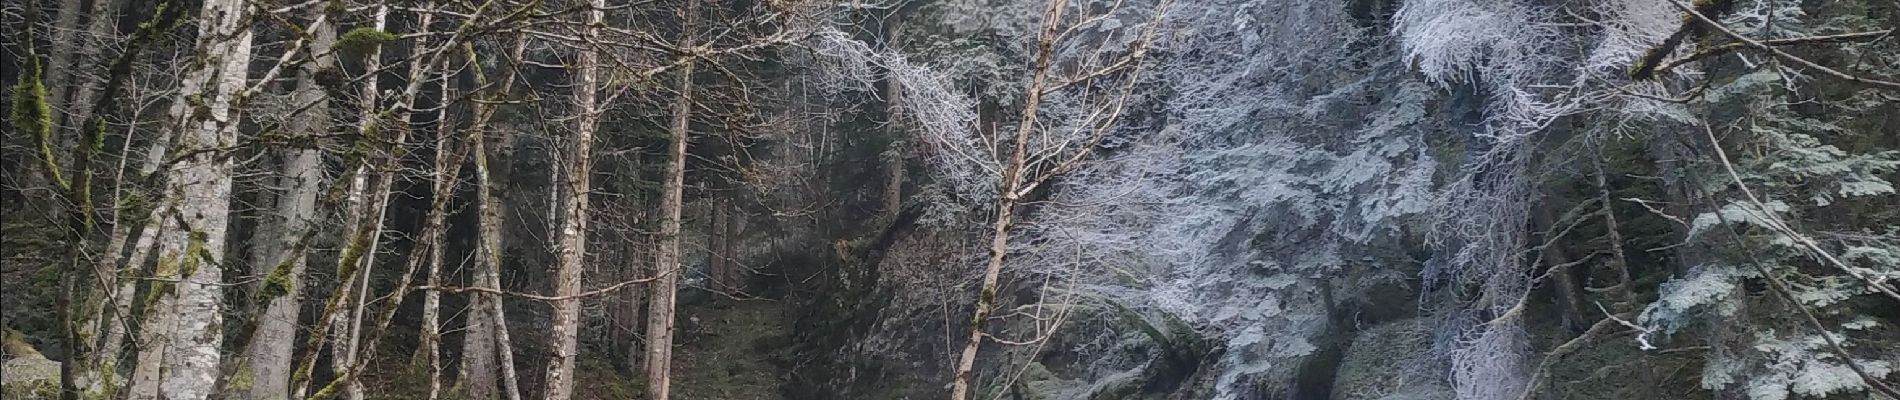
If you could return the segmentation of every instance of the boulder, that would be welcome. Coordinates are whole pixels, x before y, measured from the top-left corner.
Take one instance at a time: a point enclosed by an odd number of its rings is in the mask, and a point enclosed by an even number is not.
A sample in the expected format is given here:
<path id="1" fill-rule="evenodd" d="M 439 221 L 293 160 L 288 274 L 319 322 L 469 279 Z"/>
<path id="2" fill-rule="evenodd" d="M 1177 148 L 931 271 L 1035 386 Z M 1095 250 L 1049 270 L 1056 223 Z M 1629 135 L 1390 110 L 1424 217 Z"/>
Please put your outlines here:
<path id="1" fill-rule="evenodd" d="M 1409 318 L 1376 325 L 1360 331 L 1346 350 L 1336 372 L 1331 400 L 1451 400 L 1455 395 L 1430 360 L 1432 341 L 1432 321 L 1420 318 Z"/>

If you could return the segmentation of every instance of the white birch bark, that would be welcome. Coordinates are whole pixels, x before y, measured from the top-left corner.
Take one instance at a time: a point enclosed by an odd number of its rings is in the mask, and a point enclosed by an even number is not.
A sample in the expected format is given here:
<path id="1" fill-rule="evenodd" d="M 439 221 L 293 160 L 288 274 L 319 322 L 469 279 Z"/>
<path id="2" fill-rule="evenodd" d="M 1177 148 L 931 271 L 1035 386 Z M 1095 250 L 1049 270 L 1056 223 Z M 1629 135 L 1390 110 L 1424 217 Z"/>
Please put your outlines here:
<path id="1" fill-rule="evenodd" d="M 668 400 L 670 393 L 670 370 L 678 279 L 681 268 L 681 225 L 684 183 L 683 179 L 691 113 L 694 61 L 688 60 L 681 66 L 677 79 L 678 97 L 673 105 L 671 127 L 672 135 L 662 196 L 662 214 L 659 249 L 656 253 L 655 267 L 658 279 L 653 286 L 650 301 L 646 369 L 648 381 L 648 400 Z M 694 22 L 696 18 L 698 1 L 688 0 L 685 21 L 680 47 L 689 49 L 694 47 Z"/>
<path id="2" fill-rule="evenodd" d="M 93 376 L 87 389 L 88 393 L 103 393 L 107 388 L 121 383 L 108 381 L 117 378 L 116 371 L 123 348 L 133 301 L 139 282 L 132 278 L 147 261 L 158 227 L 156 210 L 146 211 L 138 222 L 123 221 L 119 208 L 115 208 L 113 219 L 115 223 L 103 256 L 95 269 L 98 280 L 95 295 L 88 305 L 86 326 L 82 327 L 83 336 L 90 337 L 103 330 L 94 352 L 90 355 L 88 373 Z M 160 136 L 150 143 L 137 176 L 148 176 L 157 171 L 175 134 L 173 130 L 163 130 Z M 125 257 L 126 242 L 135 226 L 141 227 L 130 257 Z M 158 198 L 150 200 L 155 204 L 164 204 L 164 192 L 146 194 Z M 115 193 L 114 198 L 119 199 L 125 196 L 122 185 Z M 125 182 L 122 175 L 115 182 Z"/>
<path id="3" fill-rule="evenodd" d="M 291 149 L 285 151 L 281 181 L 288 190 L 277 199 L 276 217 L 281 219 L 271 237 L 259 238 L 264 249 L 254 260 L 253 266 L 266 276 L 261 285 L 263 306 L 255 329 L 244 351 L 245 363 L 239 381 L 248 382 L 249 387 L 233 387 L 233 396 L 257 400 L 280 400 L 289 398 L 293 351 L 298 329 L 300 288 L 307 262 L 295 246 L 316 217 L 316 202 L 323 179 L 321 154 L 315 149 Z M 321 8 L 313 8 L 313 36 L 309 43 L 311 53 L 317 57 L 301 66 L 292 104 L 313 104 L 296 116 L 298 133 L 305 135 L 324 134 L 331 121 L 323 91 L 315 81 L 315 75 L 320 68 L 331 63 L 330 50 L 335 40 L 335 32 L 324 17 Z"/>
<path id="4" fill-rule="evenodd" d="M 212 149 L 235 144 L 241 114 L 232 106 L 235 98 L 246 86 L 252 35 L 246 24 L 249 10 L 244 0 L 207 0 L 202 4 L 195 68 L 183 83 L 182 95 L 175 107 L 182 150 L 203 152 L 186 156 L 168 174 L 168 203 L 162 206 L 158 244 L 161 277 L 169 275 L 178 279 L 158 294 L 152 308 L 157 325 L 147 327 L 147 336 L 135 377 L 136 390 L 128 394 L 134 399 L 160 397 L 170 400 L 192 400 L 209 398 L 221 363 L 222 327 L 222 260 L 228 218 L 232 163 Z"/>
<path id="5" fill-rule="evenodd" d="M 464 344 L 464 359 L 462 374 L 458 381 L 468 399 L 495 399 L 496 383 L 495 374 L 499 372 L 505 400 L 520 400 L 518 383 L 514 369 L 510 340 L 500 296 L 487 292 L 476 292 L 473 297 L 469 332 Z M 507 144 L 511 139 L 504 135 L 500 140 L 499 154 L 489 154 L 484 140 L 474 140 L 476 160 L 480 241 L 476 285 L 498 291 L 501 287 L 499 277 L 503 248 L 501 230 L 503 201 L 494 188 L 500 185 L 496 178 L 505 177 L 493 169 L 491 157 L 507 154 Z"/>
<path id="6" fill-rule="evenodd" d="M 566 168 L 566 198 L 561 209 L 564 213 L 557 241 L 557 262 L 554 286 L 556 296 L 572 296 L 580 292 L 582 265 L 586 258 L 587 224 L 591 186 L 591 145 L 598 126 L 601 113 L 597 98 L 599 68 L 598 51 L 589 45 L 580 51 L 575 85 L 576 134 L 572 141 L 574 148 Z M 566 400 L 572 397 L 574 369 L 579 326 L 579 310 L 582 299 L 569 297 L 554 301 L 551 332 L 553 340 L 546 376 L 547 393 L 544 397 L 551 400 Z M 595 40 L 599 39 L 606 0 L 591 0 L 587 18 L 586 39 Z"/>

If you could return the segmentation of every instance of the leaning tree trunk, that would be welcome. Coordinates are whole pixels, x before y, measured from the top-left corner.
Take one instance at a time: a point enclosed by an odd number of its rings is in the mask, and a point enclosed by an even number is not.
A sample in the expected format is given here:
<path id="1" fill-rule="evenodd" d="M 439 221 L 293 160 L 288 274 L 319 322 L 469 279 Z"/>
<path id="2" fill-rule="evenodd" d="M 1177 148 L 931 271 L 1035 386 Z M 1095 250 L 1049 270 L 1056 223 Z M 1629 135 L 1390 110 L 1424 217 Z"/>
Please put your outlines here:
<path id="1" fill-rule="evenodd" d="M 179 279 L 158 293 L 150 312 L 165 323 L 148 330 L 148 337 L 158 339 L 144 344 L 135 380 L 142 382 L 159 381 L 155 392 L 148 386 L 129 394 L 131 399 L 162 398 L 170 400 L 208 399 L 220 367 L 222 338 L 222 262 L 216 258 L 223 254 L 232 181 L 230 159 L 214 150 L 236 143 L 240 114 L 233 105 L 237 96 L 246 88 L 252 35 L 247 25 L 249 9 L 244 0 L 207 0 L 202 4 L 197 49 L 199 63 L 183 83 L 183 94 L 174 107 L 181 131 L 179 147 L 197 153 L 184 156 L 168 174 L 167 199 L 158 244 L 160 274 Z"/>
<path id="2" fill-rule="evenodd" d="M 101 259 L 95 266 L 94 294 L 88 301 L 84 323 L 80 331 L 82 337 L 99 338 L 95 348 L 86 360 L 91 378 L 86 392 L 106 396 L 108 387 L 119 384 L 108 380 L 117 378 L 116 372 L 133 300 L 139 281 L 128 278 L 135 276 L 143 262 L 121 266 L 125 247 L 134 226 L 142 226 L 139 243 L 149 246 L 151 240 L 144 232 L 155 229 L 154 213 L 147 211 L 141 213 L 146 216 L 138 222 L 123 220 L 125 209 L 115 206 L 112 219 L 114 225 Z M 173 135 L 168 131 L 148 145 L 148 157 L 141 167 L 139 176 L 148 176 L 156 171 Z M 123 171 L 121 167 L 114 199 L 125 198 Z M 121 162 L 131 158 L 128 154 Z"/>
<path id="3" fill-rule="evenodd" d="M 476 286 L 492 290 L 472 293 L 462 353 L 463 359 L 457 383 L 465 398 L 486 400 L 496 398 L 497 374 L 506 400 L 520 400 L 520 394 L 502 300 L 498 293 L 501 288 L 499 276 L 504 252 L 502 226 L 505 203 L 499 189 L 507 187 L 512 140 L 512 130 L 503 130 L 492 148 L 488 146 L 487 126 L 500 106 L 493 102 L 478 102 L 477 121 L 470 127 L 478 135 L 471 140 L 471 154 L 475 157 L 479 243 L 474 279 Z M 525 51 L 526 38 L 517 36 L 509 55 L 511 61 L 521 59 Z M 518 77 L 510 68 L 498 90 L 503 98 L 509 93 Z M 484 79 L 477 68 L 477 79 Z M 473 47 L 467 49 L 474 58 Z"/>
<path id="4" fill-rule="evenodd" d="M 472 297 L 468 331 L 465 335 L 463 351 L 464 358 L 457 382 L 466 398 L 487 400 L 496 398 L 497 373 L 506 399 L 520 400 L 519 389 L 515 373 L 501 297 L 495 293 L 501 289 L 499 274 L 502 263 L 503 247 L 501 227 L 504 203 L 501 195 L 496 189 L 506 186 L 507 168 L 496 168 L 495 161 L 507 159 L 510 136 L 504 135 L 497 140 L 496 151 L 489 151 L 485 139 L 472 141 L 476 168 L 480 244 L 477 259 L 475 285 L 492 291 L 475 292 Z"/>
<path id="5" fill-rule="evenodd" d="M 566 167 L 566 199 L 560 208 L 564 213 L 556 247 L 558 258 L 554 283 L 555 295 L 563 297 L 553 301 L 552 332 L 553 342 L 546 372 L 546 400 L 566 400 L 572 397 L 574 369 L 579 326 L 579 307 L 582 299 L 575 297 L 580 291 L 581 266 L 586 257 L 588 198 L 591 191 L 591 146 L 602 110 L 597 103 L 599 65 L 598 50 L 590 47 L 582 49 L 578 57 L 579 70 L 575 85 L 576 134 L 573 140 L 574 150 Z M 606 0 L 592 0 L 588 15 L 586 36 L 591 39 L 599 39 Z"/>
<path id="6" fill-rule="evenodd" d="M 970 398 L 970 386 L 974 374 L 976 357 L 985 336 L 984 327 L 995 301 L 997 287 L 1008 250 L 1008 243 L 1014 219 L 1014 213 L 1025 178 L 1028 147 L 1031 134 L 1036 128 L 1038 111 L 1048 73 L 1062 2 L 1051 0 L 1044 13 L 1043 29 L 1039 41 L 1039 49 L 1024 107 L 1024 116 L 1013 138 L 1008 162 L 1002 171 L 996 201 L 995 216 L 991 228 L 991 240 L 988 261 L 971 323 L 970 333 L 960 354 L 953 378 L 951 400 L 962 400 Z"/>
<path id="7" fill-rule="evenodd" d="M 453 143 L 450 132 L 454 130 L 449 118 L 453 82 L 451 72 L 445 69 L 439 79 L 442 83 L 438 104 L 436 153 L 434 162 L 437 175 L 432 189 L 433 197 L 421 243 L 427 246 L 428 277 L 426 285 L 432 288 L 439 287 L 445 281 L 441 278 L 445 246 L 443 235 L 447 227 L 448 208 L 458 186 L 464 153 L 449 154 Z M 428 383 L 428 399 L 433 400 L 440 397 L 442 372 L 440 356 L 441 337 L 440 320 L 440 290 L 429 290 L 424 293 L 423 314 L 417 356 L 427 365 Z M 467 129 L 471 141 L 480 142 L 488 122 L 493 115 L 493 107 L 477 106 L 475 117 Z M 477 63 L 476 56 L 470 47 L 467 55 L 469 63 Z"/>
<path id="8" fill-rule="evenodd" d="M 379 200 L 386 188 L 382 183 L 387 172 L 372 173 L 369 167 L 372 163 L 365 163 L 347 167 L 358 169 L 352 176 L 345 229 L 351 236 L 366 235 L 347 239 L 346 253 L 353 253 L 359 256 L 339 261 L 354 265 L 339 265 L 338 270 L 359 271 L 354 274 L 360 281 L 338 282 L 338 288 L 346 302 L 352 305 L 349 312 L 335 314 L 328 323 L 332 324 L 330 334 L 336 335 L 332 345 L 332 371 L 341 376 L 355 363 L 356 347 L 366 300 L 366 292 L 379 242 L 383 206 Z M 368 135 L 379 133 L 381 127 L 407 123 L 406 119 L 381 120 L 378 116 L 380 91 L 378 73 L 370 72 L 364 78 L 361 100 L 363 117 L 361 131 Z M 365 71 L 377 71 L 381 69 L 382 46 L 378 43 L 365 58 Z M 386 29 L 389 7 L 385 4 L 379 6 L 373 18 L 372 27 L 380 31 Z M 362 400 L 363 394 L 360 384 L 348 383 L 345 392 L 349 400 Z M 406 127 L 398 127 L 398 131 L 406 131 Z"/>
<path id="9" fill-rule="evenodd" d="M 512 131 L 503 129 L 492 149 L 488 146 L 487 127 L 500 106 L 494 102 L 477 102 L 477 119 L 471 128 L 477 135 L 470 143 L 476 169 L 479 243 L 474 279 L 476 286 L 494 291 L 472 293 L 462 353 L 463 358 L 457 383 L 465 398 L 489 400 L 496 398 L 498 374 L 506 400 L 519 400 L 520 394 L 501 297 L 495 294 L 501 289 L 499 276 L 504 250 L 501 233 L 505 203 L 499 189 L 507 187 Z M 499 88 L 500 97 L 506 97 L 519 77 L 510 68 Z M 510 60 L 520 60 L 525 50 L 525 38 L 517 36 L 510 52 Z M 476 69 L 478 79 L 486 86 L 484 76 Z M 473 47 L 467 49 L 474 58 Z"/>
<path id="10" fill-rule="evenodd" d="M 258 299 L 264 303 L 253 333 L 244 350 L 244 363 L 237 373 L 244 377 L 235 381 L 248 383 L 249 387 L 232 387 L 234 397 L 262 400 L 289 399 L 294 346 L 298 331 L 300 300 L 299 288 L 307 263 L 297 245 L 316 218 L 316 202 L 323 181 L 321 153 L 317 149 L 286 149 L 281 182 L 286 191 L 277 199 L 275 237 L 264 238 L 256 245 L 262 248 L 252 263 L 256 268 L 269 268 L 261 284 Z M 309 42 L 309 52 L 316 57 L 301 66 L 292 104 L 309 105 L 295 116 L 297 134 L 310 137 L 327 133 L 331 118 L 324 92 L 314 79 L 318 71 L 331 63 L 330 50 L 335 40 L 335 33 L 320 8 L 313 8 L 313 34 Z"/>
<path id="11" fill-rule="evenodd" d="M 671 127 L 671 141 L 662 196 L 660 242 L 655 261 L 657 280 L 653 286 L 650 301 L 646 368 L 648 388 L 648 400 L 668 400 L 670 392 L 670 369 L 678 279 L 681 268 L 681 228 L 686 150 L 689 139 L 689 131 L 692 103 L 694 60 L 686 60 L 677 76 L 677 97 L 673 105 Z M 681 48 L 692 48 L 697 7 L 697 0 L 688 0 Z"/>

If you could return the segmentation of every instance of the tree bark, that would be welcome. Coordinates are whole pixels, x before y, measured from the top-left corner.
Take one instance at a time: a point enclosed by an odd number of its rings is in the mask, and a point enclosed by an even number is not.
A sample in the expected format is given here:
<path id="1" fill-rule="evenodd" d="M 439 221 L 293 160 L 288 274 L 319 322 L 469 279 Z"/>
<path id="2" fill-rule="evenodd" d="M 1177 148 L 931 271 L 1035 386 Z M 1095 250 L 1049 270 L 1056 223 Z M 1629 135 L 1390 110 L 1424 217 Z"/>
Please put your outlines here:
<path id="1" fill-rule="evenodd" d="M 728 239 L 729 212 L 727 208 L 727 201 L 723 197 L 726 193 L 713 193 L 709 198 L 711 217 L 711 225 L 709 229 L 710 243 L 707 249 L 709 278 L 712 288 L 716 291 L 729 294 L 736 292 L 732 279 L 733 275 L 728 257 Z"/>
<path id="2" fill-rule="evenodd" d="M 156 209 L 131 209 L 121 206 L 111 208 L 113 227 L 99 261 L 94 267 L 95 285 L 87 303 L 80 335 L 94 340 L 92 353 L 86 355 L 86 373 L 90 381 L 87 392 L 93 395 L 110 397 L 106 390 L 115 389 L 119 382 L 108 381 L 117 378 L 117 365 L 121 352 L 134 296 L 139 282 L 129 278 L 136 276 L 144 262 L 150 246 L 155 239 L 150 233 L 156 230 Z M 176 131 L 165 128 L 148 146 L 137 176 L 150 176 L 157 171 Z M 129 190 L 141 190 L 126 187 L 125 165 L 134 157 L 130 150 L 134 141 L 126 139 L 120 151 L 121 158 L 115 172 L 112 200 L 115 204 L 125 203 Z M 122 266 L 121 262 L 126 260 L 127 243 L 134 227 L 141 227 L 132 263 Z M 91 107 L 90 93 L 94 86 L 88 83 L 80 85 L 80 99 L 73 103 L 85 107 Z M 143 190 L 141 194 L 149 204 L 163 204 L 164 192 Z M 98 22 L 106 18 L 96 18 L 93 25 L 96 32 L 104 32 L 109 26 L 102 28 Z M 109 6 L 99 6 L 95 11 L 108 15 L 114 12 Z M 125 221 L 128 211 L 140 216 L 137 221 Z M 97 4 L 111 4 L 111 1 L 101 0 Z M 136 111 L 131 119 L 139 119 Z"/>
<path id="3" fill-rule="evenodd" d="M 76 78 L 72 95 L 61 126 L 74 131 L 96 127 L 83 126 L 86 117 L 91 115 L 97 99 L 98 87 L 97 82 L 90 78 Z M 119 9 L 118 0 L 94 0 L 90 10 L 91 16 L 88 26 L 88 31 L 95 35 L 114 37 Z M 78 71 L 89 71 L 96 67 L 90 64 L 99 54 L 101 39 L 79 41 L 78 60 L 73 62 L 73 67 Z"/>
<path id="4" fill-rule="evenodd" d="M 737 192 L 735 187 L 734 192 L 729 192 L 723 200 L 723 206 L 722 210 L 725 214 L 725 222 L 721 231 L 722 239 L 720 246 L 728 288 L 733 294 L 744 294 L 747 288 L 747 271 L 738 261 L 736 249 L 741 228 L 746 221 L 744 212 L 739 209 L 734 198 Z"/>
<path id="5" fill-rule="evenodd" d="M 1581 333 L 1596 321 L 1583 318 L 1581 288 L 1576 281 L 1569 265 L 1572 261 L 1560 244 L 1560 238 L 1549 236 L 1562 234 L 1563 228 L 1556 225 L 1569 222 L 1558 220 L 1549 201 L 1538 204 L 1533 223 L 1545 232 L 1543 239 L 1548 245 L 1541 250 L 1542 257 L 1547 265 L 1538 267 L 1553 280 L 1548 283 L 1559 312 L 1561 325 L 1572 333 Z"/>
<path id="6" fill-rule="evenodd" d="M 670 369 L 678 279 L 681 268 L 681 226 L 686 152 L 690 136 L 689 130 L 693 98 L 693 76 L 695 61 L 689 59 L 683 63 L 677 77 L 677 97 L 673 106 L 670 130 L 672 134 L 662 195 L 660 241 L 655 260 L 656 278 L 650 300 L 646 368 L 648 388 L 647 400 L 667 400 L 670 395 Z M 694 47 L 694 31 L 698 1 L 687 0 L 681 43 L 679 48 L 690 49 Z"/>
<path id="7" fill-rule="evenodd" d="M 520 400 L 519 389 L 513 367 L 512 350 L 500 296 L 489 292 L 477 292 L 474 296 L 470 327 L 464 343 L 464 362 L 458 382 L 468 399 L 493 399 L 496 395 L 496 373 L 500 373 L 506 400 Z M 495 171 L 491 158 L 506 159 L 509 137 L 504 136 L 498 140 L 497 152 L 489 152 L 484 140 L 474 140 L 478 184 L 477 188 L 480 238 L 477 285 L 497 290 L 501 288 L 499 277 L 503 251 L 501 228 L 504 203 L 496 188 L 505 187 L 506 169 Z"/>
<path id="8" fill-rule="evenodd" d="M 163 398 L 170 400 L 208 399 L 220 367 L 222 338 L 222 262 L 216 258 L 223 254 L 232 182 L 230 160 L 210 151 L 185 158 L 170 171 L 166 189 L 170 198 L 160 223 L 170 228 L 159 230 L 159 272 L 180 279 L 168 290 L 159 292 L 152 314 L 163 320 L 162 329 L 148 329 L 148 338 L 162 339 L 144 343 L 135 381 L 144 385 L 145 391 L 132 392 L 130 399 Z M 252 34 L 247 25 L 249 9 L 244 0 L 206 0 L 202 6 L 197 47 L 200 61 L 184 82 L 182 94 L 174 107 L 182 133 L 180 148 L 209 151 L 236 143 L 240 114 L 233 104 L 240 91 L 246 89 Z M 157 381 L 157 391 L 150 391 L 150 382 Z"/>
<path id="9" fill-rule="evenodd" d="M 289 399 L 293 351 L 297 336 L 301 296 L 300 287 L 307 264 L 302 252 L 294 249 L 316 218 L 316 201 L 323 181 L 321 153 L 315 149 L 285 149 L 281 183 L 289 189 L 277 200 L 276 213 L 280 220 L 272 238 L 261 240 L 259 251 L 252 263 L 266 275 L 261 283 L 259 299 L 264 302 L 256 327 L 244 351 L 243 378 L 236 380 L 249 383 L 249 387 L 232 387 L 234 397 L 258 400 Z M 320 9 L 312 7 L 313 36 L 309 42 L 310 54 L 317 56 L 301 66 L 293 95 L 293 104 L 312 104 L 296 116 L 298 134 L 308 136 L 325 135 L 331 119 L 322 88 L 314 81 L 317 71 L 332 63 L 329 54 L 335 40 L 335 33 Z"/>
<path id="10" fill-rule="evenodd" d="M 488 124 L 499 107 L 491 102 L 476 103 L 476 119 L 470 128 L 475 134 L 470 143 L 476 167 L 478 226 L 478 251 L 474 280 L 477 286 L 499 290 L 499 271 L 503 252 L 501 228 L 504 203 L 499 189 L 506 187 L 507 169 L 504 161 L 498 171 L 491 163 L 495 160 L 509 160 L 511 136 L 506 133 L 496 138 L 497 146 L 488 146 Z M 494 399 L 497 394 L 498 357 L 512 369 L 511 352 L 504 357 L 498 353 L 498 344 L 506 341 L 505 317 L 501 310 L 500 297 L 491 293 L 479 292 L 472 295 L 462 350 L 463 360 L 457 383 L 465 397 L 475 399 Z M 498 91 L 506 96 L 516 77 L 510 69 Z M 511 56 L 518 61 L 523 51 L 524 41 L 517 37 Z M 509 398 L 517 400 L 518 396 L 511 372 L 508 376 Z M 474 69 L 479 83 L 486 85 L 486 80 L 480 69 Z M 478 56 L 470 46 L 467 50 L 471 59 Z"/>
<path id="11" fill-rule="evenodd" d="M 883 212 L 886 219 L 894 219 L 902 206 L 903 187 L 905 180 L 906 155 L 902 119 L 902 88 L 895 79 L 886 79 L 885 92 L 887 128 L 891 141 L 881 156 L 884 166 L 885 178 L 883 194 Z M 898 35 L 903 19 L 902 14 L 894 14 L 885 21 L 885 32 L 883 40 L 894 51 L 898 43 Z"/>
<path id="12" fill-rule="evenodd" d="M 77 85 L 74 81 L 78 75 L 73 73 L 75 65 L 73 59 L 77 54 L 83 52 L 83 44 L 75 40 L 81 31 L 81 16 L 86 13 L 84 0 L 61 0 L 52 30 L 50 52 L 44 76 L 48 94 L 46 100 L 53 113 L 53 120 L 60 125 L 53 126 L 54 132 L 65 132 L 62 128 L 72 113 L 68 108 L 70 104 L 68 96 L 70 89 Z M 72 136 L 56 135 L 58 143 L 55 148 L 70 148 Z M 57 165 L 70 165 L 70 159 L 60 159 Z"/>
<path id="13" fill-rule="evenodd" d="M 599 65 L 598 50 L 589 45 L 581 50 L 577 62 L 579 66 L 574 89 L 576 118 L 574 148 L 566 168 L 566 197 L 562 209 L 564 213 L 556 247 L 558 256 L 554 283 L 555 296 L 571 296 L 580 292 L 582 265 L 586 258 L 589 197 L 591 190 L 591 146 L 602 110 L 597 101 Z M 551 333 L 553 340 L 546 373 L 547 400 L 566 400 L 572 397 L 574 366 L 576 362 L 581 298 L 571 297 L 552 302 L 553 310 Z M 587 16 L 586 36 L 590 41 L 599 39 L 606 0 L 591 0 Z"/>
<path id="14" fill-rule="evenodd" d="M 1043 93 L 1060 13 L 1060 1 L 1050 1 L 1044 12 L 1043 30 L 1039 40 L 1039 51 L 1025 102 L 1023 119 L 1019 125 L 1012 141 L 1013 150 L 1002 174 L 998 190 L 995 218 L 991 226 L 992 234 L 988 261 L 972 319 L 970 333 L 961 352 L 953 379 L 951 400 L 962 400 L 970 398 L 970 385 L 973 378 L 976 357 L 984 338 L 984 323 L 988 318 L 995 301 L 995 293 L 1008 249 L 1008 244 L 1014 209 L 1019 201 L 1018 192 L 1022 185 L 1030 136 L 1035 128 L 1039 106 Z"/>

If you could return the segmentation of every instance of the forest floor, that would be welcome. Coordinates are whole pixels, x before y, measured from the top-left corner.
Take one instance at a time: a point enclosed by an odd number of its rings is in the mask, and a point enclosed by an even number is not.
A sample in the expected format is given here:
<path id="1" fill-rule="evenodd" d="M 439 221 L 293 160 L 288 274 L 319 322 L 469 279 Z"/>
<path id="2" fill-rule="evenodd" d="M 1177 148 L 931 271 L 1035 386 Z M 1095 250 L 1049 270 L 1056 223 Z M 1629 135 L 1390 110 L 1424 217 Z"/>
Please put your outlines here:
<path id="1" fill-rule="evenodd" d="M 771 358 L 784 351 L 782 344 L 789 333 L 786 306 L 780 302 L 765 300 L 736 300 L 723 298 L 682 308 L 679 317 L 681 343 L 676 349 L 674 386 L 674 398 L 702 400 L 774 400 L 783 398 L 781 391 L 786 374 Z"/>

